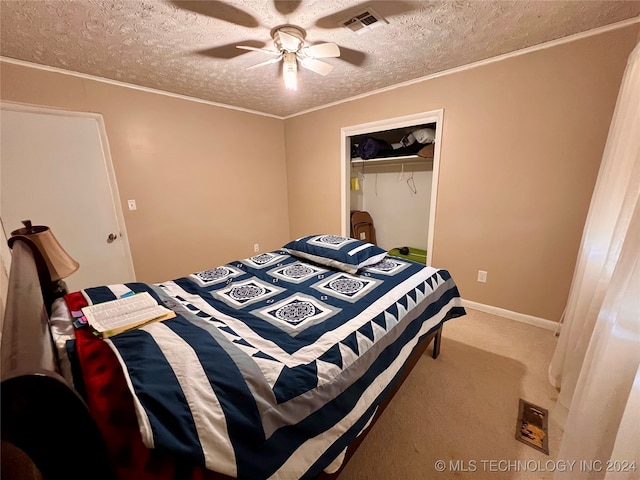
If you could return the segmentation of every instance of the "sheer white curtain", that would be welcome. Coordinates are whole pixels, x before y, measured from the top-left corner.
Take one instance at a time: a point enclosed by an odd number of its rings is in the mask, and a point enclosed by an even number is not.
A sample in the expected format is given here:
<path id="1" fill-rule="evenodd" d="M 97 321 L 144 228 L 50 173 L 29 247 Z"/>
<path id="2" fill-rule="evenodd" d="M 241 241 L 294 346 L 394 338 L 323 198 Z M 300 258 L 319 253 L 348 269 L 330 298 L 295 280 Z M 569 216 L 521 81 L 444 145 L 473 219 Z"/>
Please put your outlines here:
<path id="1" fill-rule="evenodd" d="M 592 472 L 579 471 L 578 463 L 573 472 L 557 473 L 555 478 L 571 477 L 584 479 L 639 478 L 640 472 L 640 269 L 640 43 L 630 55 L 618 98 L 587 220 L 565 314 L 565 320 L 549 371 L 550 382 L 560 389 L 559 404 L 569 409 L 558 459 L 569 460 L 602 461 L 602 468 Z M 606 462 L 611 459 L 636 462 L 637 470 L 612 474 L 605 471 Z"/>

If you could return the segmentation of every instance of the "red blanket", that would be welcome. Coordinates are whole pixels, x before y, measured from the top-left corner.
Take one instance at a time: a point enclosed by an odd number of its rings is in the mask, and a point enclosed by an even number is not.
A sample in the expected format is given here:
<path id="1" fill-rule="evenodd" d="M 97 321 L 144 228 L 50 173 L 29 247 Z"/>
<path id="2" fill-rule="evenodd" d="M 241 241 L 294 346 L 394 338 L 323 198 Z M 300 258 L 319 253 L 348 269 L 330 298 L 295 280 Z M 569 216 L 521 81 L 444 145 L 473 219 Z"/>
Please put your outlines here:
<path id="1" fill-rule="evenodd" d="M 122 480 L 141 480 L 152 479 L 156 480 L 181 478 L 195 480 L 208 480 L 229 478 L 200 467 L 186 464 L 174 458 L 171 454 L 147 448 L 142 441 L 134 408 L 133 398 L 129 390 L 120 364 L 114 352 L 103 340 L 95 336 L 89 327 L 82 327 L 75 330 L 77 355 L 86 391 L 88 406 L 105 440 L 110 457 L 118 478 Z M 65 300 L 70 311 L 76 311 L 87 305 L 85 298 L 80 292 L 65 295 Z"/>

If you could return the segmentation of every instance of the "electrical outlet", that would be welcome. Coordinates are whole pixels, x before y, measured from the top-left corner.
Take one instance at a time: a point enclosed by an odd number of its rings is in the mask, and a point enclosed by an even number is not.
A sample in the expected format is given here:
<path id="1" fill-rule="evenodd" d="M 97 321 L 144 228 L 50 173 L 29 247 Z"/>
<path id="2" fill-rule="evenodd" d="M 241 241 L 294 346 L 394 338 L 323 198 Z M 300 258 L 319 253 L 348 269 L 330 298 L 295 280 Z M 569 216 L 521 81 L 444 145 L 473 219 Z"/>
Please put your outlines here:
<path id="1" fill-rule="evenodd" d="M 128 200 L 128 206 L 129 210 L 136 210 L 137 208 L 136 201 L 134 200 Z"/>
<path id="2" fill-rule="evenodd" d="M 255 253 L 259 252 L 259 244 L 257 243 L 255 244 L 254 245 L 254 252 L 257 252 Z"/>
<path id="3" fill-rule="evenodd" d="M 482 283 L 486 283 L 487 281 L 487 272 L 485 271 L 479 270 L 478 272 L 477 281 Z"/>

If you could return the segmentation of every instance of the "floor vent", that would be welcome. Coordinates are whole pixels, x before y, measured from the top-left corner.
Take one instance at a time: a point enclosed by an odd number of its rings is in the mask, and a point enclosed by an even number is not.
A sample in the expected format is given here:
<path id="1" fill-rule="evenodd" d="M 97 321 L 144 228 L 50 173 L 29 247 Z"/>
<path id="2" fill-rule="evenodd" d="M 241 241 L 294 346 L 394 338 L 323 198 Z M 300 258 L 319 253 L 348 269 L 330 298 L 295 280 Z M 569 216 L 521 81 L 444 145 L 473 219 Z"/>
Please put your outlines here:
<path id="1" fill-rule="evenodd" d="M 528 445 L 537 450 L 549 455 L 548 436 L 548 410 L 521 399 L 519 401 L 519 410 L 516 431 L 516 439 Z"/>
<path id="2" fill-rule="evenodd" d="M 389 23 L 386 19 L 372 9 L 368 8 L 365 10 L 361 11 L 352 17 L 339 22 L 340 25 L 345 27 L 358 34 L 363 34 L 367 32 Z"/>

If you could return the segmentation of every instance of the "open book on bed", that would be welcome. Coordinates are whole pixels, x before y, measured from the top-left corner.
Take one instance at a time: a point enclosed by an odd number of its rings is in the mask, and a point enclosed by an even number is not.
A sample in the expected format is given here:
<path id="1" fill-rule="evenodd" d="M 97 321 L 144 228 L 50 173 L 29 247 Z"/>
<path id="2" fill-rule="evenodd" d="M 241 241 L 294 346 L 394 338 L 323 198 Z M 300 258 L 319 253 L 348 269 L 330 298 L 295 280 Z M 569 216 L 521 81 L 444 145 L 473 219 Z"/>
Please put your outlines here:
<path id="1" fill-rule="evenodd" d="M 105 338 L 137 328 L 141 327 L 151 322 L 169 319 L 175 317 L 175 312 L 159 304 L 148 292 L 145 292 L 114 300 L 85 307 L 81 310 L 89 324 L 101 337 Z"/>

